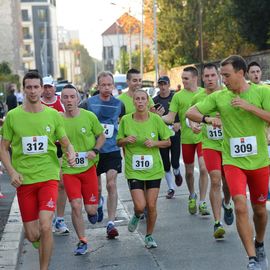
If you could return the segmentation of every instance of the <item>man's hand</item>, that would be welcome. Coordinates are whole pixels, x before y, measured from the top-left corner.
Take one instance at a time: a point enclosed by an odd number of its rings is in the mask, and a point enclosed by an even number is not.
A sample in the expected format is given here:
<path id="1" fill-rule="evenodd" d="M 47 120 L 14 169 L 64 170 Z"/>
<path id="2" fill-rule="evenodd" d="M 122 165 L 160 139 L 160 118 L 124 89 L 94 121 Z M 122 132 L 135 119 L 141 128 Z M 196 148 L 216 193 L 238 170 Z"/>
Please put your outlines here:
<path id="1" fill-rule="evenodd" d="M 231 104 L 234 107 L 238 107 L 243 109 L 247 111 L 249 111 L 249 110 L 251 106 L 251 104 L 246 101 L 247 100 L 241 99 L 238 95 L 236 98 L 232 99 Z"/>
<path id="2" fill-rule="evenodd" d="M 91 160 L 95 159 L 97 155 L 96 154 L 95 152 L 91 150 L 92 151 L 87 152 L 87 156 L 86 154 L 87 159 Z"/>
<path id="3" fill-rule="evenodd" d="M 22 175 L 18 173 L 15 170 L 10 176 L 11 185 L 16 188 L 20 187 L 22 183 L 23 179 Z"/>
<path id="4" fill-rule="evenodd" d="M 222 123 L 220 118 L 216 117 L 206 117 L 206 120 L 207 124 L 211 124 L 214 128 L 220 128 L 222 127 Z"/>
<path id="5" fill-rule="evenodd" d="M 137 139 L 135 138 L 137 137 L 132 135 L 125 138 L 125 143 L 131 143 L 131 144 L 135 143 Z"/>
<path id="6" fill-rule="evenodd" d="M 163 106 L 159 106 L 157 109 L 153 106 L 154 107 L 151 107 L 149 111 L 157 114 L 160 116 L 164 116 L 163 115 L 165 112 L 165 110 Z"/>
<path id="7" fill-rule="evenodd" d="M 181 126 L 179 122 L 173 124 L 173 128 L 174 132 L 178 132 L 181 128 Z"/>
<path id="8" fill-rule="evenodd" d="M 190 126 L 193 132 L 193 133 L 198 134 L 201 132 L 201 124 L 199 123 L 195 123 L 197 122 L 190 121 Z"/>
<path id="9" fill-rule="evenodd" d="M 74 167 L 76 164 L 75 157 L 76 159 L 75 152 L 73 151 L 68 151 L 70 152 L 66 152 L 67 160 L 68 164 L 72 167 Z"/>

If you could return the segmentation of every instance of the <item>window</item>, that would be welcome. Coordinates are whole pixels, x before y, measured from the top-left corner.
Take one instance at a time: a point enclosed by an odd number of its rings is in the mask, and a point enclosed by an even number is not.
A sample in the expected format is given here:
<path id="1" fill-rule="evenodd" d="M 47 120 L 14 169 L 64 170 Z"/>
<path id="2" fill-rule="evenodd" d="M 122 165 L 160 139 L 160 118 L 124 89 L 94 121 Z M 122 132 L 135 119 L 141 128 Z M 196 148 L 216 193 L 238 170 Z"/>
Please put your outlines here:
<path id="1" fill-rule="evenodd" d="M 22 20 L 25 21 L 30 21 L 29 15 L 28 14 L 28 10 L 23 10 L 21 11 L 22 15 Z"/>
<path id="2" fill-rule="evenodd" d="M 46 9 L 41 9 L 41 8 L 37 10 L 38 17 L 40 21 L 47 21 L 47 14 Z"/>
<path id="3" fill-rule="evenodd" d="M 26 39 L 30 39 L 31 38 L 30 31 L 28 27 L 23 27 L 23 38 Z"/>
<path id="4" fill-rule="evenodd" d="M 103 58 L 106 59 L 113 59 L 113 46 L 106 46 L 108 47 L 104 47 L 103 50 Z"/>

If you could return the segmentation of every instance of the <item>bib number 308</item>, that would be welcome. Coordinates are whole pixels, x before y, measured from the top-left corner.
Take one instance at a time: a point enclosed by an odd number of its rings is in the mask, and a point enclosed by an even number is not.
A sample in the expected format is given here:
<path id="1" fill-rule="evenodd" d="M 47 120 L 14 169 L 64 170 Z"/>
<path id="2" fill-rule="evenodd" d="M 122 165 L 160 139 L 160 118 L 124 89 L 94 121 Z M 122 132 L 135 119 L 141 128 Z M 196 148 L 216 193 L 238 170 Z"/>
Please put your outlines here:
<path id="1" fill-rule="evenodd" d="M 256 137 L 254 136 L 249 136 L 251 137 L 235 138 L 231 138 L 230 140 L 230 144 L 231 156 L 234 157 L 243 157 L 257 154 L 257 144 Z"/>
<path id="2" fill-rule="evenodd" d="M 152 168 L 153 166 L 153 159 L 152 155 L 133 155 L 132 160 L 132 166 L 133 170 L 147 170 Z"/>

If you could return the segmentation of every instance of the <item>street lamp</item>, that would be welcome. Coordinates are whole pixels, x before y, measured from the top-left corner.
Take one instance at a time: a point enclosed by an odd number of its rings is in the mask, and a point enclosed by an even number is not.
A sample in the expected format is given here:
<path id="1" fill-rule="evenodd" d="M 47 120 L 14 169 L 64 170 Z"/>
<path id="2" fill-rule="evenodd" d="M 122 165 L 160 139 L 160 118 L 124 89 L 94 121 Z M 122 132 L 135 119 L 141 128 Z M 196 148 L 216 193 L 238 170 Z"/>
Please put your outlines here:
<path id="1" fill-rule="evenodd" d="M 140 41 L 141 39 L 140 48 L 140 66 L 141 76 L 143 76 L 144 62 L 143 57 L 144 59 L 144 54 L 143 50 L 144 44 L 144 0 L 142 0 L 142 4 L 141 4 L 142 9 L 141 26 L 141 36 Z"/>
<path id="2" fill-rule="evenodd" d="M 154 49 L 155 53 L 154 57 L 155 61 L 155 82 L 157 83 L 159 75 L 158 57 L 158 52 L 157 35 L 157 1 L 155 0 L 153 2 L 153 7 L 154 15 L 153 13 L 154 21 Z"/>

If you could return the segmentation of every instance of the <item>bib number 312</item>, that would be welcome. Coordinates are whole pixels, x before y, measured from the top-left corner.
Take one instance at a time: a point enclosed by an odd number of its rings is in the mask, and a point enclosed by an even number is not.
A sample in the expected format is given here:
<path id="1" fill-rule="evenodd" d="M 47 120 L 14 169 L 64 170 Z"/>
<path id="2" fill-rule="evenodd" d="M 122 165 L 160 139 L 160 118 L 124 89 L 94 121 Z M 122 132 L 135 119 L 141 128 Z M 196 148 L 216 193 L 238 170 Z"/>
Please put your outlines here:
<path id="1" fill-rule="evenodd" d="M 48 137 L 46 136 L 34 136 L 32 137 L 24 137 L 22 138 L 23 154 L 28 155 L 36 154 L 40 154 L 47 153 L 48 143 Z"/>

